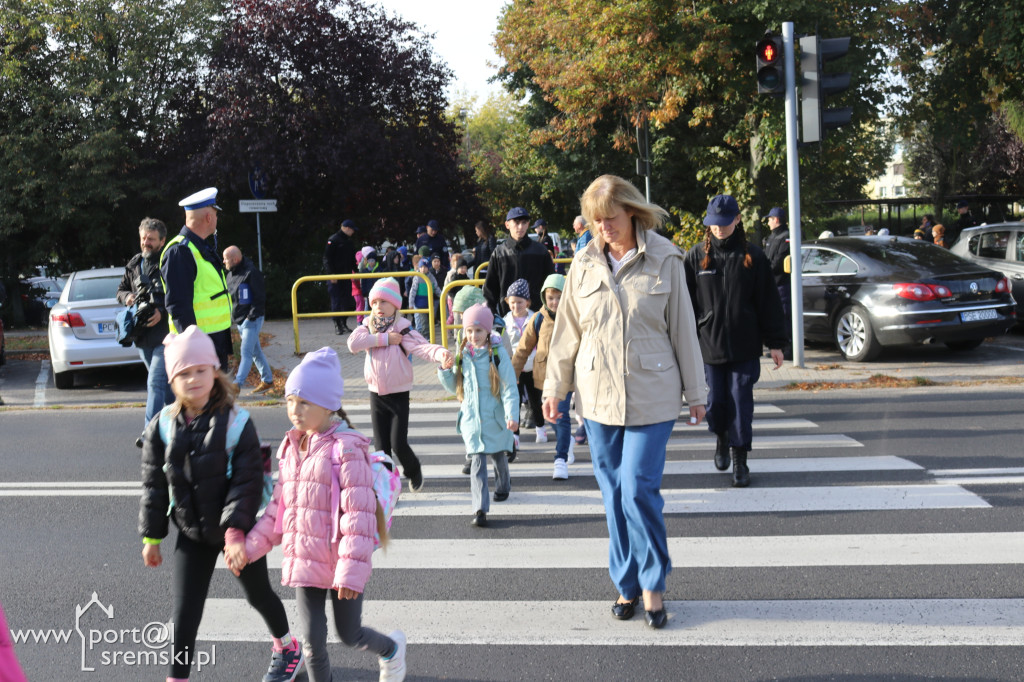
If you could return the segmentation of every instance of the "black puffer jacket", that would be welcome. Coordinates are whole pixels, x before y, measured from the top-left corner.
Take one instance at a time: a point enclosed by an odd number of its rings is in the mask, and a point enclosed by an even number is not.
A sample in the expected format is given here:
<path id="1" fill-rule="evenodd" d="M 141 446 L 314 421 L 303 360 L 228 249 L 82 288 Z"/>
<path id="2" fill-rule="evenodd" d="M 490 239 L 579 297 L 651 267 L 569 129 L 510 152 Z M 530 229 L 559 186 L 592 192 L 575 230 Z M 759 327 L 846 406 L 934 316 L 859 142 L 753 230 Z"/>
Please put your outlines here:
<path id="1" fill-rule="evenodd" d="M 742 240 L 738 230 L 724 240 L 711 239 L 711 260 L 706 271 L 701 266 L 705 253 L 702 241 L 687 252 L 684 262 L 687 285 L 692 301 L 704 364 L 716 365 L 759 358 L 762 353 L 762 344 L 778 349 L 783 348 L 787 342 L 783 309 L 768 260 L 761 249 Z M 744 267 L 745 245 L 752 258 L 751 268 Z"/>
<path id="2" fill-rule="evenodd" d="M 165 444 L 160 435 L 158 418 L 152 419 L 145 432 L 142 459 L 143 492 L 140 505 L 139 532 L 143 537 L 162 539 L 168 534 L 168 517 L 191 540 L 215 547 L 224 547 L 224 530 L 234 528 L 247 532 L 253 527 L 262 500 L 263 468 L 259 439 L 251 420 L 246 422 L 232 457 L 232 476 L 227 478 L 228 457 L 225 448 L 227 429 L 233 417 L 228 409 L 212 414 L 202 413 L 186 426 L 183 413 L 175 418 L 169 443 Z M 174 506 L 169 514 L 168 508 L 173 495 Z"/>
<path id="3" fill-rule="evenodd" d="M 509 238 L 500 244 L 492 253 L 486 275 L 483 290 L 489 307 L 503 317 L 510 311 L 505 301 L 507 289 L 517 279 L 526 279 L 529 284 L 531 300 L 530 310 L 539 310 L 543 303 L 540 293 L 540 289 L 546 277 L 554 272 L 554 264 L 550 254 L 544 246 L 526 236 L 517 242 Z"/>
<path id="4" fill-rule="evenodd" d="M 790 286 L 790 275 L 785 272 L 784 268 L 785 258 L 790 255 L 789 232 L 788 227 L 780 226 L 770 232 L 764 243 L 764 252 L 770 263 L 774 280 L 777 286 Z"/>

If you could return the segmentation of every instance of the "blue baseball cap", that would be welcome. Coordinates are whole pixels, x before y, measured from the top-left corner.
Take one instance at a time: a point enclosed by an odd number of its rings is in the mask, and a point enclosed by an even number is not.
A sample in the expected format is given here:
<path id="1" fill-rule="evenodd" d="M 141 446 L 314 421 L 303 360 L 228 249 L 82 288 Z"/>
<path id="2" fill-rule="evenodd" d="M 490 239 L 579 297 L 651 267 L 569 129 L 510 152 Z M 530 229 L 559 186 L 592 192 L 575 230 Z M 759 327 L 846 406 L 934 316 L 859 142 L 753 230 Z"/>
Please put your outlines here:
<path id="1" fill-rule="evenodd" d="M 702 223 L 706 226 L 723 226 L 732 224 L 740 212 L 736 201 L 732 196 L 723 194 L 714 196 L 708 204 L 707 213 Z"/>
<path id="2" fill-rule="evenodd" d="M 534 224 L 532 225 L 532 229 L 536 229 L 541 226 L 542 226 L 546 227 L 547 223 L 544 219 L 541 218 L 536 220 Z"/>
<path id="3" fill-rule="evenodd" d="M 436 232 L 439 228 L 439 224 L 437 220 L 431 220 L 427 222 L 427 227 L 434 229 Z"/>
<path id="4" fill-rule="evenodd" d="M 341 223 L 341 227 L 353 229 L 351 230 L 356 231 L 357 227 L 351 219 L 346 219 Z"/>
<path id="5" fill-rule="evenodd" d="M 416 233 L 417 235 L 426 233 L 426 226 L 421 225 L 416 228 Z"/>
<path id="6" fill-rule="evenodd" d="M 769 212 L 767 217 L 772 218 L 778 218 L 781 220 L 786 220 L 786 215 L 784 210 L 780 207 L 773 207 Z"/>
<path id="7" fill-rule="evenodd" d="M 191 211 L 210 206 L 218 210 L 222 210 L 217 204 L 217 197 L 218 191 L 216 187 L 210 187 L 199 191 L 179 201 L 178 205 L 186 211 Z"/>
<path id="8" fill-rule="evenodd" d="M 521 207 L 513 207 L 508 213 L 506 217 L 506 221 L 513 220 L 518 220 L 524 218 L 529 219 L 529 212 L 525 209 Z"/>

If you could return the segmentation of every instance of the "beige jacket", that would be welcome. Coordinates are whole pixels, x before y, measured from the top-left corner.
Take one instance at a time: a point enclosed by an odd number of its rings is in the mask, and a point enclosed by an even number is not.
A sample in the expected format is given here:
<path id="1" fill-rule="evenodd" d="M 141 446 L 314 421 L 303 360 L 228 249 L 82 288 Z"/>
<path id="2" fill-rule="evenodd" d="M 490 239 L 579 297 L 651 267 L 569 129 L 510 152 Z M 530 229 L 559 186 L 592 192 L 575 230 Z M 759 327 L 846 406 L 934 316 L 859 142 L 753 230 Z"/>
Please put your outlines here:
<path id="1" fill-rule="evenodd" d="M 576 385 L 580 393 L 584 417 L 607 425 L 641 426 L 678 419 L 684 397 L 689 406 L 706 404 L 707 391 L 692 305 L 685 281 L 682 252 L 668 240 L 651 231 L 637 231 L 637 254 L 625 263 L 614 279 L 599 237 L 594 239 L 573 260 L 555 321 L 542 396 L 562 398 Z"/>

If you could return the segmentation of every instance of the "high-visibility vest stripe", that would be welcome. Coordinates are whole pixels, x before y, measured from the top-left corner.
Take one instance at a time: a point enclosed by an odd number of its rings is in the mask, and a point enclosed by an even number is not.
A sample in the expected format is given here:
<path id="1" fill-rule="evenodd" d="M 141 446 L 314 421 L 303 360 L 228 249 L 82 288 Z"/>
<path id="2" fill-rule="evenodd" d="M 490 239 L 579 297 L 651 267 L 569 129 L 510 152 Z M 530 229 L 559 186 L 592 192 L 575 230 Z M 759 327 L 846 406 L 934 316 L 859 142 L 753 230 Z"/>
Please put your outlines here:
<path id="1" fill-rule="evenodd" d="M 212 333 L 231 328 L 231 303 L 224 275 L 208 261 L 202 255 L 196 246 L 179 234 L 167 244 L 161 255 L 160 265 L 162 270 L 164 256 L 172 245 L 182 242 L 186 243 L 194 258 L 197 268 L 197 275 L 193 287 L 193 308 L 197 326 L 206 333 Z M 169 322 L 170 332 L 178 333 L 172 318 Z M 168 287 L 164 281 L 165 292 Z"/>

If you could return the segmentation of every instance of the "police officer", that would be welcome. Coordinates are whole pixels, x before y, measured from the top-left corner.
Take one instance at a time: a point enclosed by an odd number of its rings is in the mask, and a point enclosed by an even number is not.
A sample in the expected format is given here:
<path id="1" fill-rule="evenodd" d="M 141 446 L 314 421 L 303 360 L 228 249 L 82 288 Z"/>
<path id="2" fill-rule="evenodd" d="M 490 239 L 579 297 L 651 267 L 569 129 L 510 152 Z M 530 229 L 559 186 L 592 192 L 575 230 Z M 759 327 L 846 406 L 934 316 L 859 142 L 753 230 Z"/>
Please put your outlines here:
<path id="1" fill-rule="evenodd" d="M 352 274 L 356 268 L 356 248 L 351 238 L 357 228 L 352 220 L 347 219 L 342 222 L 339 230 L 329 238 L 323 256 L 323 266 L 326 274 Z M 349 312 L 355 310 L 355 300 L 352 293 L 352 283 L 348 280 L 333 280 L 328 283 L 331 312 Z M 336 333 L 340 335 L 350 332 L 346 317 L 333 317 Z"/>
<path id="2" fill-rule="evenodd" d="M 786 221 L 785 211 L 780 207 L 775 207 L 770 210 L 767 221 L 771 232 L 764 242 L 764 253 L 771 265 L 772 274 L 782 303 L 785 319 L 788 325 L 791 319 L 791 276 L 784 271 L 785 258 L 790 255 L 790 235 Z M 784 357 L 791 355 L 791 347 L 784 347 Z"/>
<path id="3" fill-rule="evenodd" d="M 262 393 L 273 387 L 273 375 L 269 362 L 262 350 L 259 337 L 264 321 L 266 299 L 264 277 L 250 259 L 245 257 L 237 246 L 230 246 L 223 252 L 223 261 L 227 276 L 227 282 L 233 303 L 232 317 L 239 330 L 240 338 L 240 358 L 234 382 L 241 388 L 248 376 L 251 367 L 254 362 L 260 375 L 260 381 L 252 393 Z"/>
<path id="4" fill-rule="evenodd" d="M 126 266 L 124 275 L 116 293 L 117 300 L 124 306 L 140 305 L 152 308 L 144 325 L 144 331 L 134 341 L 148 373 L 147 384 L 147 396 L 144 426 L 168 404 L 172 403 L 174 399 L 165 370 L 163 341 L 169 330 L 163 285 L 159 268 L 160 255 L 166 241 L 167 231 L 166 225 L 158 219 L 144 218 L 138 229 L 141 252 L 133 257 Z M 143 440 L 140 435 L 135 442 L 137 447 L 142 447 Z"/>
<path id="5" fill-rule="evenodd" d="M 231 323 L 231 302 L 220 257 L 215 246 L 207 241 L 216 234 L 219 207 L 217 203 L 217 188 L 210 187 L 189 196 L 179 202 L 185 213 L 185 225 L 176 237 L 169 242 L 161 254 L 160 266 L 166 293 L 165 300 L 171 332 L 182 333 L 188 326 L 196 325 L 213 340 L 221 367 L 226 369 L 231 351 L 230 327 Z"/>

